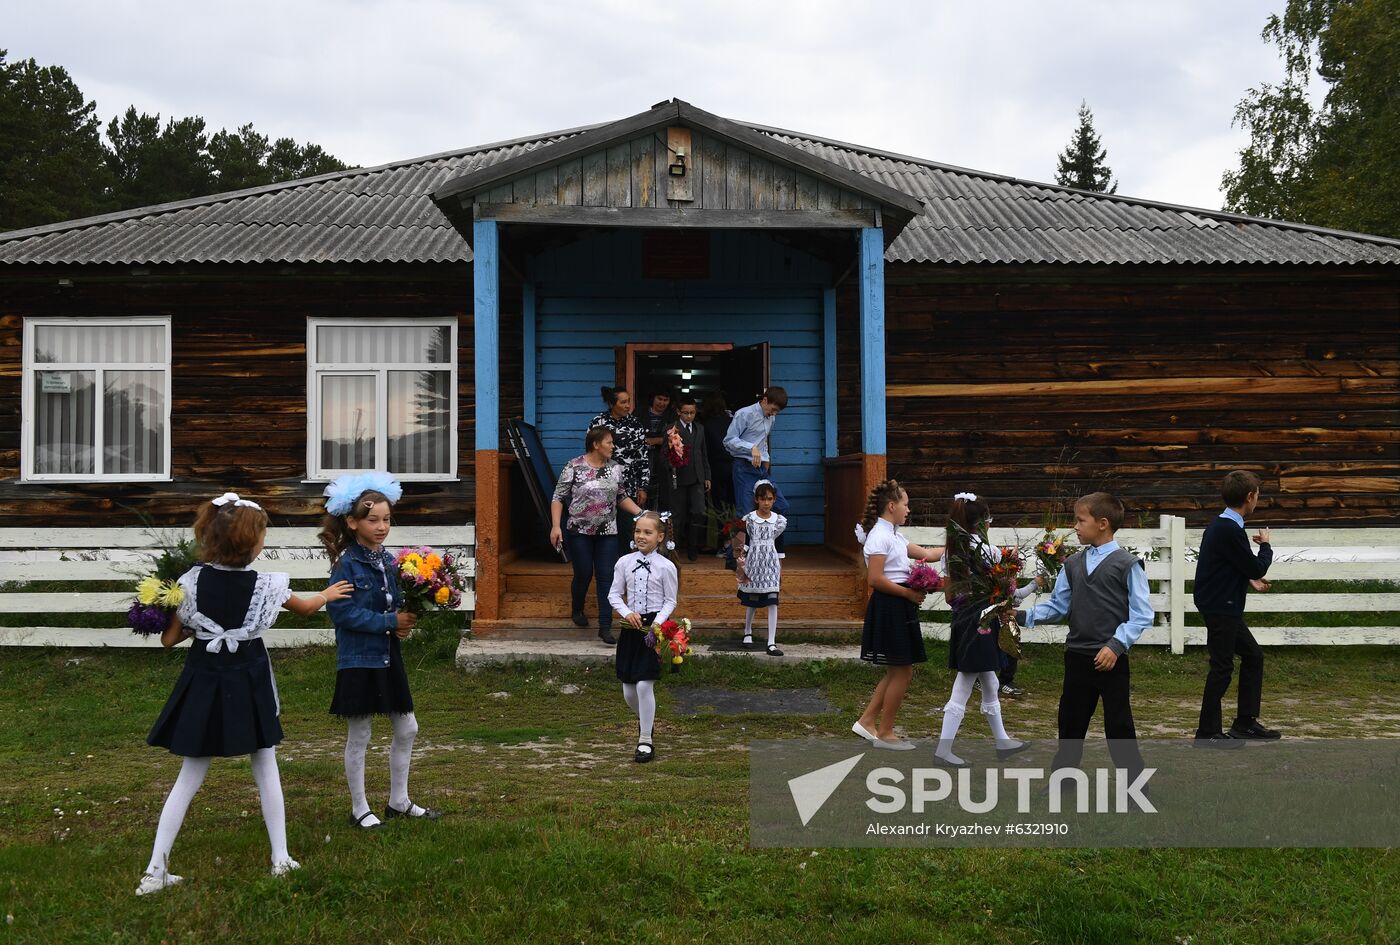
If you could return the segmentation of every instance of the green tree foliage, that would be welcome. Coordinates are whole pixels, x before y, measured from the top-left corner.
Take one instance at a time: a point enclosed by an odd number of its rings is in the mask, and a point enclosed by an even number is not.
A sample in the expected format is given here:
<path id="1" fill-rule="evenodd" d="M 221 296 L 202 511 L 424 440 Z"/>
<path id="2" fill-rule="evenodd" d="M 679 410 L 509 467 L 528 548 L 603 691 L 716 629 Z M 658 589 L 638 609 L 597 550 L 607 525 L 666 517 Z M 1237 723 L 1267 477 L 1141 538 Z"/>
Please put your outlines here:
<path id="1" fill-rule="evenodd" d="M 1251 215 L 1400 237 L 1400 76 L 1400 0 L 1289 0 L 1283 15 L 1270 16 L 1261 36 L 1277 47 L 1286 67 L 1283 81 L 1251 88 L 1236 109 L 1235 124 L 1248 130 L 1251 141 L 1240 153 L 1239 167 L 1224 174 L 1222 182 L 1226 209 Z M 1315 75 L 1326 88 L 1319 105 L 1311 83 Z"/>
<path id="2" fill-rule="evenodd" d="M 87 102 L 63 67 L 41 67 L 32 59 L 12 63 L 6 62 L 7 51 L 0 48 L 0 231 L 26 227 L 100 212 L 105 209 L 107 180 L 95 103 Z"/>
<path id="3" fill-rule="evenodd" d="M 109 123 L 103 141 L 95 103 L 87 102 L 62 67 L 39 67 L 33 59 L 7 65 L 4 50 L 0 50 L 0 232 L 104 212 L 158 204 L 347 169 L 346 165 L 314 144 L 300 145 L 289 137 L 272 142 L 247 123 L 234 132 L 223 130 L 210 134 L 202 117 L 169 118 L 162 126 L 161 116 L 140 112 L 133 106 Z"/>
<path id="4" fill-rule="evenodd" d="M 1116 193 L 1117 185 L 1111 170 L 1106 163 L 1106 151 L 1101 145 L 1100 137 L 1094 129 L 1092 112 L 1084 101 L 1078 111 L 1079 123 L 1066 150 L 1058 156 L 1058 167 L 1055 180 L 1059 185 L 1102 193 Z"/>

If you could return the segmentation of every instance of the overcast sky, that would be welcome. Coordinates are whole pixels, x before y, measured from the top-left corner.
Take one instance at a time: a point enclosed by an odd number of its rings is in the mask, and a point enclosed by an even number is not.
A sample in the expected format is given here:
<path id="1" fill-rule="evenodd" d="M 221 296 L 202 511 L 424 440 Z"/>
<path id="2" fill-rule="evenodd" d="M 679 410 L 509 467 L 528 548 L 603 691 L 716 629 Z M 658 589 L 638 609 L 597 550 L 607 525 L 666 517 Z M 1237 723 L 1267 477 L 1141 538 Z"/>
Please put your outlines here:
<path id="1" fill-rule="evenodd" d="M 1074 127 L 1080 99 L 1088 100 L 1122 194 L 1218 209 L 1220 178 L 1245 140 L 1230 118 L 1248 87 L 1279 78 L 1282 65 L 1258 33 L 1284 0 L 1250 0 L 859 2 L 836 0 L 667 3 L 663 0 L 592 2 L 373 0 L 178 0 L 33 0 L 9 4 L 1 43 L 12 60 L 30 58 L 67 68 L 104 121 L 132 106 L 164 116 L 202 115 L 212 130 L 252 122 L 261 133 L 317 142 L 344 161 L 365 166 L 628 116 L 674 96 L 726 117 L 1034 180 L 1049 180 Z"/>

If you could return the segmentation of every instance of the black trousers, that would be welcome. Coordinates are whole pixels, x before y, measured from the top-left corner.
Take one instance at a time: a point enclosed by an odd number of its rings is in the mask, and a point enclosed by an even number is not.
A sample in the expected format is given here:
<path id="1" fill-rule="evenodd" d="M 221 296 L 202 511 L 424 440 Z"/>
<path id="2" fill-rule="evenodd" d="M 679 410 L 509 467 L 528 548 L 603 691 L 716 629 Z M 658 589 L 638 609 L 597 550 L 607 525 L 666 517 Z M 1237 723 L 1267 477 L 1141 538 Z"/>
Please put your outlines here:
<path id="1" fill-rule="evenodd" d="M 1100 699 L 1103 703 L 1105 736 L 1109 741 L 1109 750 L 1115 766 L 1127 770 L 1132 778 L 1142 771 L 1143 762 L 1136 743 L 1136 732 L 1130 704 L 1130 672 L 1128 655 L 1119 656 L 1113 670 L 1102 672 L 1094 668 L 1094 655 L 1066 650 L 1064 656 L 1064 678 L 1058 713 L 1058 730 L 1059 744 L 1051 769 L 1078 766 L 1082 758 L 1083 742 Z"/>
<path id="2" fill-rule="evenodd" d="M 1261 649 L 1241 616 L 1221 615 L 1205 615 L 1209 668 L 1205 684 L 1197 735 L 1206 736 L 1222 732 L 1222 713 L 1221 702 L 1230 685 L 1235 655 L 1240 657 L 1236 723 L 1247 724 L 1258 717 L 1261 705 L 1263 674 L 1263 658 Z"/>
<path id="3" fill-rule="evenodd" d="M 668 507 L 673 515 L 674 536 L 678 546 L 689 551 L 697 550 L 702 539 L 706 520 L 705 493 L 703 483 L 697 482 L 689 484 L 679 484 L 673 489 L 669 490 Z"/>

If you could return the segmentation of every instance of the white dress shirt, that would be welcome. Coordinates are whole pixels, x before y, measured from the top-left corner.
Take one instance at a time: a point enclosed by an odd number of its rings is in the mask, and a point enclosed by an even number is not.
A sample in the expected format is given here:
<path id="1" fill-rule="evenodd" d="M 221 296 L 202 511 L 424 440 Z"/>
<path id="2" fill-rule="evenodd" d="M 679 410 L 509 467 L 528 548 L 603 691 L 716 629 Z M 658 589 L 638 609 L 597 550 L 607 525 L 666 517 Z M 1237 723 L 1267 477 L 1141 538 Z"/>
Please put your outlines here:
<path id="1" fill-rule="evenodd" d="M 678 592 L 678 574 L 674 564 L 656 550 L 648 554 L 635 550 L 619 559 L 615 567 L 612 585 L 608 597 L 610 604 L 625 619 L 634 612 L 643 615 L 655 612 L 655 622 L 659 624 L 668 619 L 676 607 Z"/>

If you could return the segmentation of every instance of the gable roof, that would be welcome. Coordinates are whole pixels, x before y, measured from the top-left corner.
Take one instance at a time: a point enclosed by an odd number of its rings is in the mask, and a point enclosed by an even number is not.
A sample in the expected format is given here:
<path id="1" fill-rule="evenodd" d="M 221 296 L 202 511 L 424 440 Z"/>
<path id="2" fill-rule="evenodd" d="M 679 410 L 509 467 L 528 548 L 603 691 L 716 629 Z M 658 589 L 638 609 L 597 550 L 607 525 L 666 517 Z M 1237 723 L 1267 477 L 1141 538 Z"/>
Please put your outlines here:
<path id="1" fill-rule="evenodd" d="M 885 251 L 890 262 L 1061 264 L 1400 264 L 1400 240 L 1261 219 L 1122 196 L 1097 194 L 952 166 L 788 130 L 719 120 L 868 179 L 867 189 L 879 186 L 922 200 L 923 207 Z M 453 180 L 521 158 L 539 149 L 617 124 L 604 123 L 386 164 L 0 234 L 0 264 L 335 263 L 462 263 L 471 259 L 470 249 L 430 197 Z"/>

